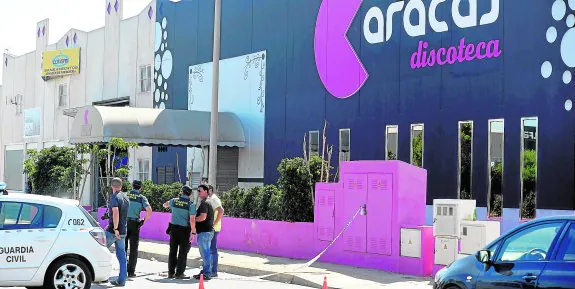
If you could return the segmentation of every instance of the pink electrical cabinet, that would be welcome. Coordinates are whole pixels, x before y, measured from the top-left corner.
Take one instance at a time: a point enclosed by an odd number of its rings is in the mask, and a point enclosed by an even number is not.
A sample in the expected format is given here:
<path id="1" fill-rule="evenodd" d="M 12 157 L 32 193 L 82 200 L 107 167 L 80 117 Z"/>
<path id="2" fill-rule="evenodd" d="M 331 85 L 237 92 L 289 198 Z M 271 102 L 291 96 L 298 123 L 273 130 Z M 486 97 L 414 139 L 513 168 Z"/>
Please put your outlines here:
<path id="1" fill-rule="evenodd" d="M 400 257 L 400 228 L 412 228 L 425 225 L 426 199 L 426 184 L 427 174 L 425 170 L 399 161 L 354 161 L 340 163 L 340 183 L 316 183 L 315 217 L 316 245 L 318 249 L 332 241 L 363 205 L 367 214 L 358 215 L 344 234 L 325 255 L 321 260 L 348 265 L 357 265 L 394 272 L 417 275 L 429 275 L 429 270 L 409 270 L 414 263 L 428 262 L 428 258 L 408 259 Z M 410 263 L 410 266 L 400 266 L 402 262 Z M 429 246 L 423 246 L 422 250 L 429 250 Z M 421 252 L 426 256 L 430 252 Z M 432 236 L 429 242 L 433 242 Z"/>

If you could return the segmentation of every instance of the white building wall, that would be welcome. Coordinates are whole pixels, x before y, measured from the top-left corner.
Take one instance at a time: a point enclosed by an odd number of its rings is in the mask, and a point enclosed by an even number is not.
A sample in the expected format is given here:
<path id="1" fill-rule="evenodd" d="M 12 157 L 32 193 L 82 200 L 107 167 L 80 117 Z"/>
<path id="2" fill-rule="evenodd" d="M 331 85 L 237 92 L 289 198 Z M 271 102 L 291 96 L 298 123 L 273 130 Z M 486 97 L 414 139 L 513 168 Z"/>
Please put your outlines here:
<path id="1" fill-rule="evenodd" d="M 20 56 L 5 54 L 2 60 L 3 78 L 3 85 L 0 91 L 1 100 L 0 107 L 0 180 L 4 178 L 4 166 L 5 150 L 28 149 L 32 148 L 39 149 L 54 146 L 64 146 L 69 145 L 70 130 L 73 118 L 64 115 L 64 110 L 89 105 L 98 101 L 130 96 L 130 106 L 152 107 L 152 92 L 139 93 L 139 66 L 153 64 L 153 47 L 155 15 L 156 7 L 154 1 L 145 7 L 139 15 L 122 21 L 123 5 L 124 0 L 120 0 L 117 13 L 112 4 L 110 15 L 106 10 L 108 1 L 102 1 L 102 13 L 105 18 L 106 26 L 89 32 L 71 29 L 55 43 L 49 45 L 49 20 L 45 19 L 37 23 L 37 30 L 32 34 L 25 37 L 36 37 L 36 50 Z M 80 74 L 43 81 L 41 77 L 42 52 L 51 50 L 80 47 Z M 17 106 L 9 102 L 18 94 L 22 95 L 22 110 L 32 108 L 41 108 L 41 132 L 40 137 L 24 139 L 24 113 L 17 114 Z M 137 159 L 149 159 L 151 168 L 152 149 L 145 147 L 134 150 L 130 158 L 133 179 L 138 173 Z M 68 84 L 68 95 L 67 106 L 58 108 L 58 86 L 63 83 Z M 83 204 L 90 204 L 89 194 L 90 183 L 86 182 Z M 154 14 L 150 20 L 148 11 L 151 6 Z"/>

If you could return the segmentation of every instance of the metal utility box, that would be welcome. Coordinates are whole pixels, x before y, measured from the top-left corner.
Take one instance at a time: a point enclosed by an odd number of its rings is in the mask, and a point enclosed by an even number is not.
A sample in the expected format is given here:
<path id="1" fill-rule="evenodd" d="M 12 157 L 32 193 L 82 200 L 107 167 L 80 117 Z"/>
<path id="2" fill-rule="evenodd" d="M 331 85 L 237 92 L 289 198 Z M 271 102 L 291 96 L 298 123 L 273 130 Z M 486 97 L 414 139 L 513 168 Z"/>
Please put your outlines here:
<path id="1" fill-rule="evenodd" d="M 454 237 L 435 237 L 435 265 L 442 265 L 446 266 L 450 264 L 458 258 L 458 244 L 459 240 Z"/>
<path id="2" fill-rule="evenodd" d="M 461 221 L 466 220 L 472 220 L 475 213 L 476 205 L 476 200 L 444 199 L 436 199 L 433 206 L 434 224 L 433 222 L 434 232 L 434 236 L 442 236 L 461 237 Z"/>
<path id="3" fill-rule="evenodd" d="M 488 244 L 500 236 L 500 223 L 496 221 L 461 221 L 461 247 L 460 254 L 470 255 L 475 254 L 479 250 L 483 248 Z"/>
<path id="4" fill-rule="evenodd" d="M 400 247 L 400 254 L 402 257 L 421 258 L 421 243 L 422 235 L 420 229 L 413 229 L 401 228 L 400 238 L 401 242 Z"/>

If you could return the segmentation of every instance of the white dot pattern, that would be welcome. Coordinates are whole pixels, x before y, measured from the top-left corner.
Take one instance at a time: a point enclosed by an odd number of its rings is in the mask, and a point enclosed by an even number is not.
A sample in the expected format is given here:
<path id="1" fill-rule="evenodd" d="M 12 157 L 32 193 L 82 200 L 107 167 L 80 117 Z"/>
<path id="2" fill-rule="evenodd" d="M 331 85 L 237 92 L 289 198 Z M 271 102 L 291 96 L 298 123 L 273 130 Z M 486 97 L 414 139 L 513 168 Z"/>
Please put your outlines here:
<path id="1" fill-rule="evenodd" d="M 156 39 L 155 48 L 155 53 L 154 66 L 155 70 L 154 77 L 154 81 L 156 85 L 154 96 L 154 108 L 165 108 L 169 97 L 168 89 L 170 84 L 168 84 L 173 68 L 173 57 L 171 52 L 168 48 L 168 21 L 164 16 L 161 21 L 156 22 L 155 41 Z"/>

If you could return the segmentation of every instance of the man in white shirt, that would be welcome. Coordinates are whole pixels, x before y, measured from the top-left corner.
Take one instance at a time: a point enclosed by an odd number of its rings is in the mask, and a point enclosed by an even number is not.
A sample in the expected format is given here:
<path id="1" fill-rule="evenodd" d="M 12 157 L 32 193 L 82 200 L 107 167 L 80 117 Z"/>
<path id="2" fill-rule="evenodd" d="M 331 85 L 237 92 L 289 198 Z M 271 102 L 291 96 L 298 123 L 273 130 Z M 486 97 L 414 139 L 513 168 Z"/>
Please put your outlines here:
<path id="1" fill-rule="evenodd" d="M 214 188 L 210 185 L 208 185 L 209 190 L 209 194 L 208 203 L 212 206 L 214 213 L 214 222 L 213 226 L 214 230 L 214 236 L 211 242 L 211 253 L 212 265 L 211 269 L 212 277 L 217 277 L 218 269 L 218 259 L 217 238 L 222 227 L 221 222 L 223 218 L 224 214 L 224 210 L 221 201 L 218 196 L 214 192 Z"/>

